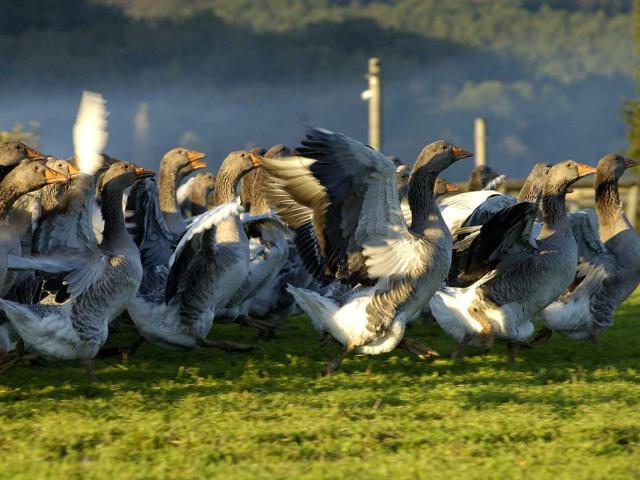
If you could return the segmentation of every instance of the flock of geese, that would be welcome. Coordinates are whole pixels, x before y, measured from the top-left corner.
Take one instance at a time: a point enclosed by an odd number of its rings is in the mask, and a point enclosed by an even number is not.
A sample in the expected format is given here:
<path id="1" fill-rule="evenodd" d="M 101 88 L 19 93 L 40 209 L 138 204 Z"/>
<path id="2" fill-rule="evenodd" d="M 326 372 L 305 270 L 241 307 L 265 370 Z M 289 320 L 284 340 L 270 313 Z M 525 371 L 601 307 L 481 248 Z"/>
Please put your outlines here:
<path id="1" fill-rule="evenodd" d="M 19 361 L 40 356 L 83 361 L 92 379 L 91 359 L 116 354 L 132 355 L 144 341 L 171 351 L 208 347 L 244 351 L 253 347 L 222 339 L 207 339 L 214 322 L 234 323 L 259 330 L 264 338 L 272 337 L 283 318 L 304 311 L 324 343 L 334 340 L 343 346 L 341 353 L 326 364 L 323 374 L 334 372 L 348 353 L 374 355 L 403 347 L 422 359 L 439 355 L 433 349 L 404 335 L 407 327 L 418 318 L 438 324 L 459 345 L 452 356 L 461 357 L 467 345 L 489 350 L 497 340 L 506 344 L 510 361 L 515 359 L 517 347 L 544 343 L 554 331 L 573 339 L 596 339 L 613 324 L 613 312 L 640 283 L 640 240 L 621 207 L 617 181 L 636 161 L 613 153 L 601 158 L 596 168 L 570 160 L 533 166 L 517 199 L 495 190 L 504 178 L 485 166 L 474 169 L 465 193 L 438 177 L 445 169 L 473 153 L 442 140 L 425 145 L 411 168 L 345 135 L 313 128 L 295 150 L 279 144 L 268 150 L 234 151 L 225 158 L 217 173 L 191 173 L 206 167 L 205 154 L 178 147 L 163 156 L 158 173 L 104 154 L 108 136 L 106 103 L 99 94 L 84 92 L 73 131 L 74 157 L 67 161 L 47 156 L 17 141 L 0 144 L 0 368 L 4 371 Z M 576 180 L 595 173 L 595 211 L 566 212 L 565 196 Z M 107 337 L 125 323 L 133 324 L 140 336 L 131 346 L 104 348 Z M 542 328 L 535 333 L 535 318 L 542 320 Z"/>

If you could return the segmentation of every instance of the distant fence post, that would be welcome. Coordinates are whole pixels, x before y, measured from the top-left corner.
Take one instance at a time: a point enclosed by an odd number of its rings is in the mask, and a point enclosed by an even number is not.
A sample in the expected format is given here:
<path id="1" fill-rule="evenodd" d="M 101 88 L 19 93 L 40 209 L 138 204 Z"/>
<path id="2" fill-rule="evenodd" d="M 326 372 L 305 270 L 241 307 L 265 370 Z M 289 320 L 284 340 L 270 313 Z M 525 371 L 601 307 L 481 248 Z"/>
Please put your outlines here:
<path id="1" fill-rule="evenodd" d="M 145 164 L 149 159 L 149 131 L 150 127 L 148 105 L 145 101 L 139 104 L 134 117 L 134 158 L 137 163 Z"/>
<path id="2" fill-rule="evenodd" d="M 476 166 L 487 165 L 486 147 L 487 141 L 487 134 L 486 121 L 480 117 L 475 119 L 474 127 L 475 135 L 475 149 L 474 153 Z"/>
<path id="3" fill-rule="evenodd" d="M 368 129 L 369 137 L 368 141 L 370 146 L 380 151 L 382 147 L 382 122 L 381 97 L 380 60 L 375 57 L 369 58 L 367 80 L 368 78 L 368 90 L 363 91 L 361 97 L 363 101 L 368 101 Z"/>

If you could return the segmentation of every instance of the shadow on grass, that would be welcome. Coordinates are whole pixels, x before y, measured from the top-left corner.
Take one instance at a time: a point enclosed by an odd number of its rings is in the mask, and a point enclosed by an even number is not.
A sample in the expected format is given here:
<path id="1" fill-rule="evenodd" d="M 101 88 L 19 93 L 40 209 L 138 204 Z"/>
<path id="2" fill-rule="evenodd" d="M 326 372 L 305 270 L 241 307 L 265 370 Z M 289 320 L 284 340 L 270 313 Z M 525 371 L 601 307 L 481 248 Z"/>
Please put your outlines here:
<path id="1" fill-rule="evenodd" d="M 256 344 L 256 350 L 248 353 L 228 353 L 217 350 L 198 349 L 192 352 L 171 352 L 146 344 L 127 363 L 117 359 L 95 360 L 95 368 L 101 383 L 90 384 L 79 362 L 44 361 L 40 366 L 19 366 L 1 377 L 0 382 L 10 390 L 0 397 L 0 402 L 5 404 L 41 398 L 61 400 L 79 397 L 116 401 L 120 395 L 133 392 L 145 397 L 144 408 L 153 410 L 191 395 L 206 396 L 246 392 L 257 395 L 269 395 L 307 390 L 317 394 L 337 389 L 373 391 L 389 406 L 404 401 L 388 391 L 390 383 L 398 389 L 415 386 L 417 381 L 427 392 L 445 383 L 486 389 L 471 392 L 462 401 L 475 408 L 485 408 L 509 402 L 525 403 L 541 401 L 562 410 L 576 404 L 575 400 L 556 394 L 540 398 L 508 393 L 491 393 L 491 389 L 535 387 L 573 382 L 635 382 L 640 364 L 640 344 L 627 341 L 637 330 L 632 308 L 621 309 L 615 327 L 603 337 L 601 345 L 597 347 L 588 342 L 570 342 L 555 335 L 546 346 L 520 350 L 518 364 L 509 366 L 504 346 L 496 345 L 489 355 L 481 355 L 469 348 L 469 355 L 455 363 L 447 357 L 456 345 L 435 325 L 426 326 L 417 321 L 406 335 L 423 341 L 442 353 L 443 358 L 433 361 L 422 361 L 401 350 L 375 357 L 348 357 L 341 371 L 326 379 L 319 376 L 325 362 L 337 354 L 341 348 L 334 344 L 320 349 L 316 334 L 304 316 L 287 319 L 277 339 L 268 341 L 256 341 L 254 332 L 234 326 L 214 325 L 210 337 Z M 110 345 L 125 345 L 135 337 L 132 332 L 112 336 Z"/>

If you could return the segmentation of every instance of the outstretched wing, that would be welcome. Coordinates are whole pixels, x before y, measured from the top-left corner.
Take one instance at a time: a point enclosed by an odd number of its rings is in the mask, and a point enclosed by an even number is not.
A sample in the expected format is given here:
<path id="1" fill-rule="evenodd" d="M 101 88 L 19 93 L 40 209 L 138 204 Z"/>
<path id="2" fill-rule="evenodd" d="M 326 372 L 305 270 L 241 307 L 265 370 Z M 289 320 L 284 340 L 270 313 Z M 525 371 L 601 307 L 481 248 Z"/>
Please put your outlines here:
<path id="1" fill-rule="evenodd" d="M 129 224 L 129 232 L 140 249 L 142 264 L 145 270 L 155 266 L 167 265 L 172 253 L 176 237 L 167 226 L 159 205 L 158 190 L 154 179 L 149 178 L 137 183 L 131 189 L 127 202 L 127 220 Z"/>
<path id="2" fill-rule="evenodd" d="M 181 281 L 184 277 L 184 273 L 188 270 L 193 263 L 195 258 L 203 251 L 203 248 L 208 247 L 215 250 L 216 246 L 214 245 L 212 240 L 215 236 L 215 229 L 218 224 L 232 216 L 238 216 L 241 208 L 237 202 L 232 202 L 221 205 L 193 218 L 187 229 L 182 235 L 173 254 L 168 261 L 169 271 L 165 293 L 165 301 L 168 303 L 178 290 Z M 212 234 L 209 238 L 205 238 L 203 234 L 210 231 Z M 204 242 L 212 242 L 207 244 Z"/>
<path id="3" fill-rule="evenodd" d="M 454 195 L 445 198 L 439 202 L 439 207 L 445 222 L 452 233 L 462 226 L 478 225 L 506 207 L 515 204 L 516 200 L 512 197 L 493 190 L 481 190 L 479 191 L 467 192 Z"/>
<path id="4" fill-rule="evenodd" d="M 457 236 L 467 235 L 462 238 L 457 238 L 454 244 L 454 251 L 450 283 L 454 283 L 454 276 L 458 286 L 470 285 L 478 280 L 498 266 L 516 262 L 524 256 L 529 255 L 536 248 L 536 244 L 532 242 L 532 232 L 538 209 L 535 204 L 528 202 L 520 202 L 502 209 L 486 220 L 481 226 L 463 227 L 456 232 Z"/>
<path id="5" fill-rule="evenodd" d="M 84 91 L 81 99 L 75 124 L 73 128 L 74 160 L 81 172 L 90 175 L 94 175 L 103 163 L 102 153 L 107 143 L 108 138 L 107 125 L 107 121 L 108 113 L 106 109 L 106 102 L 101 94 Z"/>
<path id="6" fill-rule="evenodd" d="M 313 227 L 318 241 L 318 245 L 326 264 L 325 269 L 339 279 L 353 283 L 407 275 L 413 262 L 418 261 L 415 238 L 409 232 L 401 211 L 399 198 L 396 190 L 395 165 L 378 151 L 344 135 L 324 130 L 315 129 L 310 132 L 298 150 L 301 156 L 292 157 L 264 159 L 262 163 L 280 189 L 286 191 L 293 200 L 309 210 L 300 209 L 296 212 L 301 218 L 298 227 L 307 222 L 311 210 Z"/>

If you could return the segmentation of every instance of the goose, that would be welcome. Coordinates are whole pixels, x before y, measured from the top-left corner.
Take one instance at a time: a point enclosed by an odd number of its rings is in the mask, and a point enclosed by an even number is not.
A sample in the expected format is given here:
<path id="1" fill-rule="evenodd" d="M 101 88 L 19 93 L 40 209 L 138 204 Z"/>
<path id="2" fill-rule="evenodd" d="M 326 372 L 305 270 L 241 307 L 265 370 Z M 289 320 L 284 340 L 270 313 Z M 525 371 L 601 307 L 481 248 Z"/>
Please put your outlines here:
<path id="1" fill-rule="evenodd" d="M 249 249 L 248 240 L 240 220 L 241 208 L 236 199 L 235 186 L 243 176 L 258 166 L 257 158 L 246 151 L 235 151 L 227 156 L 218 171 L 214 193 L 217 206 L 192 220 L 176 247 L 167 266 L 154 268 L 127 309 L 141 336 L 152 344 L 171 350 L 191 350 L 198 346 L 221 348 L 228 350 L 248 350 L 248 346 L 222 341 L 214 342 L 206 339 L 218 310 L 228 304 L 245 280 L 249 272 Z"/>
<path id="2" fill-rule="evenodd" d="M 467 288 L 444 287 L 438 290 L 429 303 L 432 315 L 445 332 L 457 340 L 459 345 L 453 357 L 461 356 L 467 344 L 489 349 L 495 338 L 506 340 L 510 362 L 514 362 L 518 343 L 525 343 L 533 332 L 533 317 L 556 299 L 572 282 L 577 261 L 577 247 L 565 209 L 565 198 L 568 188 L 580 178 L 598 172 L 592 167 L 569 160 L 554 165 L 548 172 L 542 195 L 543 225 L 537 238 L 532 239 L 531 231 L 538 212 L 538 206 L 530 202 L 521 202 L 504 209 L 486 221 L 471 245 L 467 269 L 474 269 L 481 278 Z"/>
<path id="3" fill-rule="evenodd" d="M 158 266 L 166 266 L 171 255 L 178 236 L 185 229 L 185 222 L 180 210 L 177 200 L 177 190 L 176 186 L 180 177 L 207 166 L 202 160 L 207 156 L 203 153 L 181 148 L 175 148 L 166 153 L 161 162 L 157 186 L 153 179 L 148 179 L 142 182 L 138 182 L 130 191 L 127 201 L 127 213 L 130 226 L 130 232 L 140 250 L 145 273 Z"/>
<path id="4" fill-rule="evenodd" d="M 95 381 L 91 360 L 106 341 L 109 322 L 123 311 L 138 289 L 142 278 L 142 268 L 138 250 L 126 231 L 122 206 L 122 192 L 137 180 L 151 176 L 154 172 L 127 162 L 118 162 L 110 167 L 106 174 L 102 188 L 102 214 L 105 221 L 102 243 L 98 244 L 84 244 L 74 251 L 70 248 L 58 259 L 49 260 L 53 265 L 58 264 L 59 271 L 67 271 L 59 291 L 52 293 L 33 306 L 0 299 L 0 308 L 27 347 L 39 354 L 60 359 L 80 359 L 86 367 L 90 378 Z"/>
<path id="5" fill-rule="evenodd" d="M 335 372 L 347 354 L 353 351 L 363 354 L 377 354 L 394 350 L 402 341 L 406 323 L 416 315 L 443 281 L 449 269 L 452 241 L 433 196 L 433 187 L 438 174 L 459 159 L 472 156 L 470 152 L 441 140 L 425 146 L 414 164 L 409 185 L 409 201 L 414 219 L 411 225 L 407 225 L 402 215 L 395 180 L 395 165 L 381 153 L 345 135 L 315 128 L 308 133 L 297 157 L 263 159 L 262 163 L 273 179 L 267 191 L 282 218 L 294 227 L 312 223 L 320 251 L 325 259 L 324 269 L 340 279 L 357 285 L 348 296 L 339 302 L 303 288 L 289 287 L 289 291 L 309 317 L 316 330 L 327 332 L 343 346 L 342 352 L 324 366 L 323 375 Z M 435 354 L 430 348 L 413 344 L 408 349 L 424 357 Z"/>
<path id="6" fill-rule="evenodd" d="M 478 191 L 466 192 L 450 196 L 440 201 L 439 205 L 444 219 L 450 231 L 455 233 L 461 226 L 479 225 L 484 220 L 506 207 L 525 201 L 536 203 L 540 201 L 541 190 L 544 185 L 545 177 L 551 165 L 544 163 L 536 163 L 528 175 L 517 199 L 497 191 L 488 189 Z"/>
<path id="7" fill-rule="evenodd" d="M 541 312 L 543 329 L 533 342 L 539 343 L 548 340 L 554 330 L 572 340 L 591 339 L 594 343 L 614 323 L 613 311 L 633 292 L 640 282 L 640 238 L 626 217 L 619 198 L 618 181 L 626 169 L 636 166 L 638 162 L 620 155 L 610 154 L 601 158 L 597 165 L 598 171 L 594 183 L 596 198 L 595 219 L 591 211 L 581 211 L 570 214 L 574 232 L 579 248 L 579 262 L 574 282 L 557 300 Z"/>
<path id="8" fill-rule="evenodd" d="M 187 218 L 201 214 L 208 210 L 207 199 L 208 195 L 214 190 L 216 177 L 212 172 L 204 172 L 197 174 L 189 179 L 179 187 L 176 194 L 178 203 L 183 214 Z"/>
<path id="9" fill-rule="evenodd" d="M 276 325 L 263 319 L 269 315 L 274 319 L 280 319 L 287 315 L 293 300 L 279 298 L 284 290 L 282 282 L 292 279 L 287 275 L 289 271 L 284 269 L 288 267 L 290 243 L 290 235 L 289 230 L 275 213 L 264 193 L 268 178 L 267 172 L 262 169 L 257 169 L 242 177 L 242 187 L 249 215 L 243 214 L 243 224 L 248 237 L 251 254 L 249 272 L 245 281 L 232 300 L 219 314 L 220 322 L 232 320 L 242 325 L 259 329 L 262 337 L 273 337 Z M 274 158 L 288 156 L 291 151 L 284 145 L 275 145 L 264 153 L 264 158 Z"/>
<path id="10" fill-rule="evenodd" d="M 495 189 L 495 183 L 491 184 L 496 180 L 501 183 L 505 180 L 505 175 L 500 175 L 488 166 L 486 165 L 478 165 L 472 170 L 466 186 L 466 191 L 468 192 L 479 191 L 487 189 Z M 494 188 L 486 188 L 489 186 Z"/>

